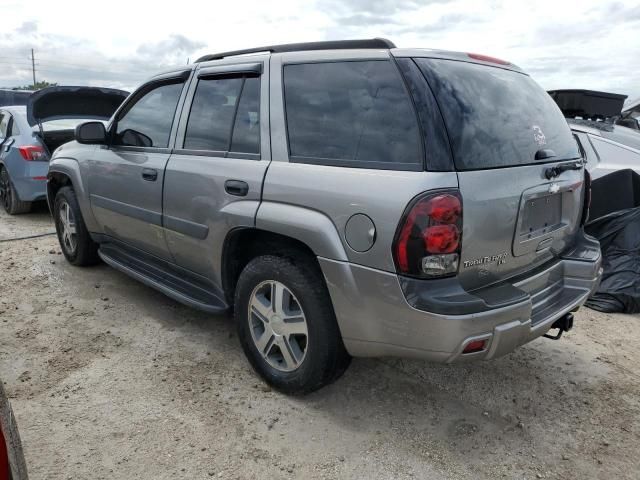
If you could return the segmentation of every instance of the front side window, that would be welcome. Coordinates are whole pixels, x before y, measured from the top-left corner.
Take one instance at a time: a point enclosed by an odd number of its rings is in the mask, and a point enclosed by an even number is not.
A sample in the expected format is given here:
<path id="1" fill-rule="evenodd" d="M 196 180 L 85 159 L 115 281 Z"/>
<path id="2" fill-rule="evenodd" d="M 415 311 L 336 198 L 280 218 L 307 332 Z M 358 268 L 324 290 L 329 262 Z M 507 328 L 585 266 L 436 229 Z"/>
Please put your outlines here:
<path id="1" fill-rule="evenodd" d="M 118 121 L 114 139 L 114 145 L 126 146 L 167 148 L 169 144 L 169 138 L 178 102 L 183 86 L 183 81 L 158 85 L 148 91 L 131 106 Z"/>
<path id="2" fill-rule="evenodd" d="M 351 61 L 285 65 L 284 70 L 284 91 L 290 156 L 292 161 L 332 165 L 339 165 L 370 168 L 407 169 L 423 169 L 423 157 L 417 119 L 399 73 L 390 61 Z"/>
<path id="3" fill-rule="evenodd" d="M 217 78 L 202 78 L 198 84 L 195 92 L 187 125 L 184 142 L 184 148 L 190 150 L 248 153 L 259 154 L 259 99 L 260 77 L 249 77 Z"/>

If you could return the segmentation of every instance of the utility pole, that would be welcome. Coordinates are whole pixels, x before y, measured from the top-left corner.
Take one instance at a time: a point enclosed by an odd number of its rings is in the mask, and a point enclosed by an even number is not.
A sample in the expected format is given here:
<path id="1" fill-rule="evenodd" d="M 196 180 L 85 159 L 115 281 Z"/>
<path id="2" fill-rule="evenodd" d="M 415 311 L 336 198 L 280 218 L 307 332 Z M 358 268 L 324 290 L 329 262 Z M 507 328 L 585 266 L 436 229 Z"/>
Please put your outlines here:
<path id="1" fill-rule="evenodd" d="M 35 90 L 36 84 L 35 63 L 34 54 L 34 49 L 31 49 L 32 70 L 33 78 L 33 87 Z"/>

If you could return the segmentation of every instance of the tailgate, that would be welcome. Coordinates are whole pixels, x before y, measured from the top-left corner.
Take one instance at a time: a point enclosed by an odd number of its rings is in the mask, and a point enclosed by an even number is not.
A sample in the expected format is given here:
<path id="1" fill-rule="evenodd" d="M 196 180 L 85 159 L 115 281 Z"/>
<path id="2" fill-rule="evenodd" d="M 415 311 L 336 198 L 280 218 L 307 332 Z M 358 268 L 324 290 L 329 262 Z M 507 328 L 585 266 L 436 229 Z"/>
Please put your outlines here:
<path id="1" fill-rule="evenodd" d="M 554 258 L 573 243 L 581 222 L 584 171 L 577 145 L 561 112 L 548 94 L 527 75 L 504 62 L 500 65 L 433 58 L 414 58 L 415 62 L 427 80 L 435 96 L 446 125 L 463 201 L 463 231 L 458 278 L 466 289 L 481 287 L 526 272 Z"/>
<path id="2" fill-rule="evenodd" d="M 583 170 L 569 170 L 553 181 L 548 181 L 541 175 L 546 166 L 521 166 L 508 169 L 458 172 L 459 183 L 464 205 L 463 237 L 459 274 L 461 284 L 468 289 L 486 285 L 531 269 L 556 257 L 571 244 L 579 228 L 582 200 Z"/>

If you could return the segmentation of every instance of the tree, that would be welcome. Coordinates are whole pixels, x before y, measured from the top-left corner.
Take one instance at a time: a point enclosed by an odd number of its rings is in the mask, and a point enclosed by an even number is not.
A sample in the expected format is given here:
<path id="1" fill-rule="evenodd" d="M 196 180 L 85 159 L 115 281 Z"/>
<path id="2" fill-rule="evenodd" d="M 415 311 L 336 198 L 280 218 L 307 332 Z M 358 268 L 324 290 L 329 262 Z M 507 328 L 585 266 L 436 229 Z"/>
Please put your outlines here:
<path id="1" fill-rule="evenodd" d="M 30 84 L 32 85 L 27 85 L 20 87 L 16 87 L 12 89 L 14 90 L 37 90 L 48 87 L 56 86 L 59 84 L 55 83 L 50 83 L 46 81 L 40 81 L 35 84 L 36 85 Z"/>

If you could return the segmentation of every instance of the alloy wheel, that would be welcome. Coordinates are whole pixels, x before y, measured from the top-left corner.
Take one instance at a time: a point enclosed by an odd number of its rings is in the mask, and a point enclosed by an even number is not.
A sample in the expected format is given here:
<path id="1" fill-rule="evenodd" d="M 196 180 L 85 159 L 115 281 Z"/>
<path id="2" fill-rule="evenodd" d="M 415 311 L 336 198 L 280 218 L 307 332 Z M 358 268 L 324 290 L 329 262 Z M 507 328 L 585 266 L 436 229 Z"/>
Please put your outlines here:
<path id="1" fill-rule="evenodd" d="M 308 343 L 308 329 L 305 315 L 299 302 L 293 293 L 281 282 L 271 280 L 260 283 L 254 290 L 250 296 L 248 318 L 252 339 L 258 351 L 271 367 L 282 372 L 290 372 L 296 370 L 302 363 L 306 355 Z"/>
<path id="2" fill-rule="evenodd" d="M 77 245 L 77 239 L 75 218 L 69 204 L 65 199 L 60 203 L 59 212 L 59 217 L 61 232 L 61 237 L 63 246 L 68 254 L 73 255 L 75 252 Z"/>

